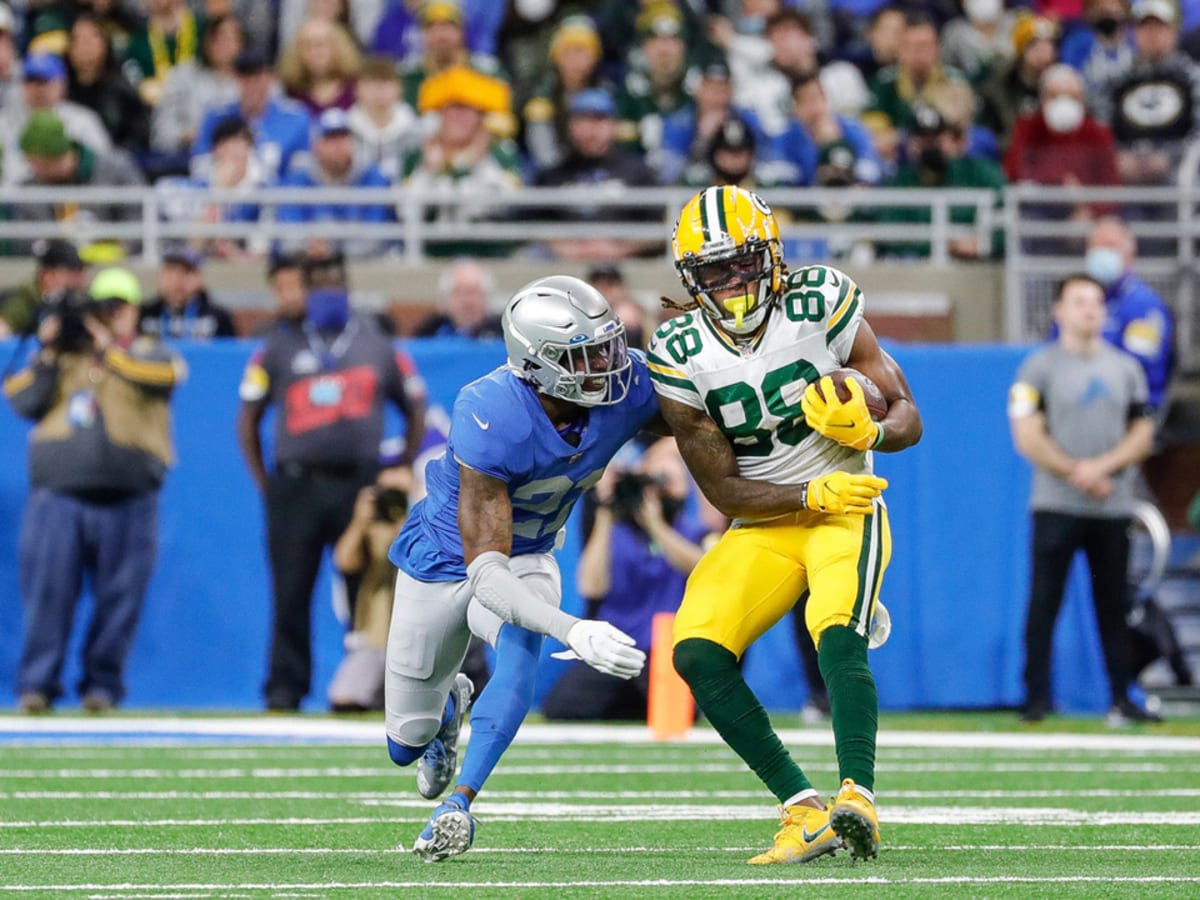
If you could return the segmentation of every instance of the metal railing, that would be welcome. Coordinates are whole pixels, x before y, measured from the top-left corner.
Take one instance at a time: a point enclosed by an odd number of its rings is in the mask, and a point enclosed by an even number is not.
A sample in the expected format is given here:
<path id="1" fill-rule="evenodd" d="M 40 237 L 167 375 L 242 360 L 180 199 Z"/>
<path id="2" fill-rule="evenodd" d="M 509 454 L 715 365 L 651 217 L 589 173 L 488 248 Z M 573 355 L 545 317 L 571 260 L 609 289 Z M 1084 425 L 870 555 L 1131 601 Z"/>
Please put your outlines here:
<path id="1" fill-rule="evenodd" d="M 1086 240 L 1093 222 L 1076 214 L 1083 206 L 1095 213 L 1113 213 L 1124 219 L 1139 244 L 1135 272 L 1161 294 L 1174 313 L 1176 325 L 1176 346 L 1181 367 L 1190 372 L 1200 368 L 1200 268 L 1197 264 L 1197 251 L 1200 244 L 1200 195 L 1193 174 L 1200 157 L 1191 152 L 1181 169 L 1181 185 L 1169 187 L 1071 188 L 1016 184 L 1005 190 L 1004 218 L 1006 233 L 1005 281 L 1005 337 L 1011 341 L 1038 340 L 1047 334 L 1054 287 L 1063 276 L 1083 269 Z"/>
<path id="2" fill-rule="evenodd" d="M 147 265 L 159 262 L 164 241 L 217 239 L 261 242 L 300 242 L 315 238 L 371 242 L 411 263 L 422 260 L 433 246 L 483 242 L 522 245 L 577 239 L 613 239 L 667 244 L 677 212 L 695 191 L 681 188 L 523 188 L 511 191 L 412 190 L 405 188 L 265 188 L 251 191 L 209 190 L 164 184 L 144 189 L 93 187 L 23 187 L 4 190 L 0 202 L 12 212 L 27 206 L 69 205 L 85 212 L 68 221 L 22 221 L 20 214 L 0 223 L 0 241 L 27 242 L 42 238 L 64 237 L 81 242 L 108 240 L 126 243 Z M 782 217 L 785 241 L 929 243 L 931 262 L 944 265 L 951 257 L 951 242 L 970 236 L 986 247 L 995 226 L 996 193 L 986 189 L 816 189 L 788 188 L 762 191 L 775 209 L 801 214 L 835 206 L 857 212 L 893 208 L 924 210 L 929 222 L 893 223 L 871 221 L 869 212 L 861 221 L 824 222 Z M 329 204 L 387 208 L 391 219 L 385 222 L 282 222 L 275 213 L 282 206 L 312 207 Z M 201 221 L 199 215 L 186 213 L 208 206 L 259 207 L 258 221 Z M 99 207 L 121 211 L 119 221 L 98 221 L 86 212 Z M 952 209 L 969 209 L 972 225 L 952 224 Z M 602 213 L 597 220 L 570 221 L 579 210 Z"/>

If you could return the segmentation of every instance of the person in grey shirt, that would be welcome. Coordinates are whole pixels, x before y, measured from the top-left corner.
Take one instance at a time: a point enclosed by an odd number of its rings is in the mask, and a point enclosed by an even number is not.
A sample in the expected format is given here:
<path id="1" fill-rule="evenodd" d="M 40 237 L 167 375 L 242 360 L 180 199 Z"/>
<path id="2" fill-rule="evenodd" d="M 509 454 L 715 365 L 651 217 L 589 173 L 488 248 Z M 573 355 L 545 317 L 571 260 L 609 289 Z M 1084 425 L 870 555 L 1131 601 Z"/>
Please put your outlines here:
<path id="1" fill-rule="evenodd" d="M 1032 494 L 1032 574 L 1025 637 L 1026 649 L 1024 722 L 1042 721 L 1051 708 L 1050 687 L 1051 640 L 1070 565 L 1077 550 L 1085 552 L 1091 576 L 1093 599 L 1112 697 L 1110 723 L 1159 720 L 1128 698 L 1129 675 L 1125 659 L 1126 574 L 1136 466 L 1151 453 L 1154 429 L 1145 375 L 1136 360 L 1105 342 L 1102 333 L 1106 317 L 1104 288 L 1087 275 L 1071 275 L 1059 284 L 1053 309 L 1059 337 L 1024 361 L 1009 392 L 1008 415 L 1017 452 L 1035 467 Z"/>

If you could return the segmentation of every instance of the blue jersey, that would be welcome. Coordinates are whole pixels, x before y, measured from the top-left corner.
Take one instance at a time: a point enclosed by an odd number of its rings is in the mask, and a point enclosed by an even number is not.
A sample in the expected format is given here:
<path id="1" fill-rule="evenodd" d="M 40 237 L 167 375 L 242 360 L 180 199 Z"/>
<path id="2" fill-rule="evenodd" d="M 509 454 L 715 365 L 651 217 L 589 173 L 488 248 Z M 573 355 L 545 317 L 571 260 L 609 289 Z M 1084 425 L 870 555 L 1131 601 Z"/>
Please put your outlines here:
<path id="1" fill-rule="evenodd" d="M 615 453 L 657 413 L 657 401 L 642 353 L 631 351 L 633 367 L 628 395 L 617 405 L 591 407 L 578 446 L 572 446 L 558 433 L 541 405 L 535 388 L 504 366 L 461 389 L 454 406 L 446 455 L 430 463 L 426 470 L 427 496 L 415 505 L 390 550 L 389 559 L 409 576 L 425 582 L 455 581 L 467 578 L 458 523 L 459 463 L 506 483 L 513 510 L 513 556 L 548 552 L 579 496 L 596 482 Z"/>

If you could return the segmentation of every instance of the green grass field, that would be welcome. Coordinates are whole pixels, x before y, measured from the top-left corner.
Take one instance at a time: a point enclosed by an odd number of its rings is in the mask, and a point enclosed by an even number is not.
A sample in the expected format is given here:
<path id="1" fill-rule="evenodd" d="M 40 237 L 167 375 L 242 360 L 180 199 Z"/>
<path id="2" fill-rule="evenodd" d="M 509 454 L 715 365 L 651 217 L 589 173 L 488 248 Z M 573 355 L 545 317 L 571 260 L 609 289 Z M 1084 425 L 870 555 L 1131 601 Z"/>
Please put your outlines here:
<path id="1" fill-rule="evenodd" d="M 1200 897 L 1200 722 L 1174 722 L 1160 728 L 1111 732 L 1098 723 L 1059 719 L 1031 729 L 1017 728 L 1011 715 L 884 716 L 877 780 L 884 842 L 879 860 L 855 863 L 844 853 L 803 866 L 749 867 L 745 860 L 768 846 L 776 826 L 773 801 L 734 755 L 701 726 L 685 743 L 650 744 L 643 729 L 525 727 L 476 805 L 476 847 L 461 857 L 429 865 L 406 852 L 433 805 L 416 795 L 413 772 L 392 767 L 380 742 L 368 742 L 379 722 L 329 723 L 326 738 L 190 737 L 180 733 L 200 722 L 219 734 L 256 721 L 285 732 L 293 721 L 319 732 L 326 719 L 160 720 L 100 720 L 117 734 L 100 743 L 68 732 L 96 721 L 55 716 L 50 735 L 24 733 L 31 720 L 0 719 L 0 896 L 73 898 L 314 897 L 726 897 L 839 896 L 884 893 L 889 897 Z M 837 774 L 827 728 L 797 728 L 793 717 L 781 719 L 789 746 L 821 790 L 833 793 Z M 138 735 L 149 724 L 164 734 Z"/>

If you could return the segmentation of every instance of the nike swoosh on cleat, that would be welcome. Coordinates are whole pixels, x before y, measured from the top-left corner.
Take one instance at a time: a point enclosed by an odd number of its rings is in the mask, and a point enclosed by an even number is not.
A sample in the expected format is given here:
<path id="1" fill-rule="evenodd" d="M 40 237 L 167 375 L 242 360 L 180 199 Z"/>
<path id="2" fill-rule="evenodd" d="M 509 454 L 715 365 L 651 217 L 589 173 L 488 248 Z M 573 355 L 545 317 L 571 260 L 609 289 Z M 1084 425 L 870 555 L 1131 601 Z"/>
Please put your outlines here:
<path id="1" fill-rule="evenodd" d="M 481 430 L 488 430 L 490 427 L 490 422 L 486 422 L 481 420 L 478 416 L 472 413 L 472 417 Z"/>
<path id="2" fill-rule="evenodd" d="M 806 843 L 810 843 L 814 841 L 831 828 L 828 822 L 815 832 L 811 833 L 808 830 L 806 825 L 802 827 L 802 838 Z"/>

